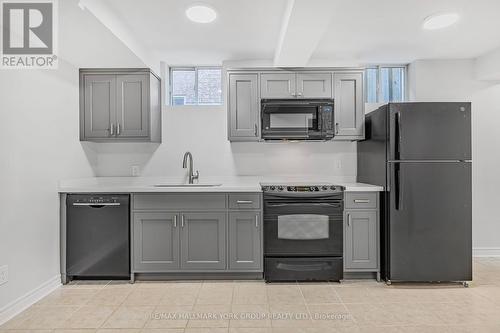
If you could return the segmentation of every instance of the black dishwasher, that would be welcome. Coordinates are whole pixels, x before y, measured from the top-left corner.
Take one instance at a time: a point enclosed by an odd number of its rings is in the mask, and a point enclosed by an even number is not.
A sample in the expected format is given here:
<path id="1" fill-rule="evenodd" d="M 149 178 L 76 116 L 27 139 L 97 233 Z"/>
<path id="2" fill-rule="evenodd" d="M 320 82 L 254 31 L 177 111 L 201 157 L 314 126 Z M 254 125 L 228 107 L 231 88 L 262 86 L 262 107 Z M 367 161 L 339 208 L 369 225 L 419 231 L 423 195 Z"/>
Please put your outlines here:
<path id="1" fill-rule="evenodd" d="M 69 194 L 66 201 L 67 211 L 66 256 L 66 276 L 71 279 L 100 278 L 130 278 L 130 234 L 129 211 L 130 196 L 126 194 Z"/>

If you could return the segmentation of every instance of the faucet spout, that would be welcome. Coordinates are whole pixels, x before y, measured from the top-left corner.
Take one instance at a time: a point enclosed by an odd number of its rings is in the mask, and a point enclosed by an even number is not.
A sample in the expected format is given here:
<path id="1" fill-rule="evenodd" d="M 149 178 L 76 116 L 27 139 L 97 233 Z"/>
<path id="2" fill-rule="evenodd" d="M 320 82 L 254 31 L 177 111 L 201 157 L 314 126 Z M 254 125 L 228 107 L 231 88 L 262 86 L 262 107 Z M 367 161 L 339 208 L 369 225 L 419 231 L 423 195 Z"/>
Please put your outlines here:
<path id="1" fill-rule="evenodd" d="M 195 174 L 193 171 L 193 159 L 192 155 L 189 151 L 184 154 L 182 167 L 188 169 L 188 178 L 189 184 L 193 184 L 195 179 L 199 179 L 199 173 L 197 170 Z"/>

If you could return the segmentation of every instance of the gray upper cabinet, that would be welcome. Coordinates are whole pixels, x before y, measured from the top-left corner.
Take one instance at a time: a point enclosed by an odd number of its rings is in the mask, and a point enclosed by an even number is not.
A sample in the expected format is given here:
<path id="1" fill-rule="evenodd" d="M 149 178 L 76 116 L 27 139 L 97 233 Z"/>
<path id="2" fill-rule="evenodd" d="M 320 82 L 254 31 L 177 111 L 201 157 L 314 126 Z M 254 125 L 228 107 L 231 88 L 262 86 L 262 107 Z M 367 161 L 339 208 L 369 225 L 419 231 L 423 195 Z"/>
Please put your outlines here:
<path id="1" fill-rule="evenodd" d="M 220 213 L 199 212 L 195 213 L 181 213 L 181 269 L 186 270 L 224 270 L 226 267 L 226 213 Z"/>
<path id="2" fill-rule="evenodd" d="M 297 73 L 296 80 L 296 93 L 298 98 L 332 98 L 332 73 Z"/>
<path id="3" fill-rule="evenodd" d="M 147 138 L 149 134 L 148 95 L 148 75 L 139 74 L 133 75 L 116 75 L 117 87 L 117 106 L 116 135 L 119 137 L 126 137 L 130 138 L 139 137 Z"/>
<path id="4" fill-rule="evenodd" d="M 229 269 L 234 270 L 259 270 L 261 267 L 262 255 L 262 230 L 260 212 L 229 212 Z"/>
<path id="5" fill-rule="evenodd" d="M 150 142 L 161 142 L 161 106 L 160 79 L 148 69 L 80 69 L 80 141 L 121 142 L 125 141 Z"/>
<path id="6" fill-rule="evenodd" d="M 334 139 L 339 140 L 355 140 L 364 138 L 364 111 L 363 88 L 363 72 L 355 73 L 334 73 L 334 80 L 335 120 L 335 135 Z"/>
<path id="7" fill-rule="evenodd" d="M 266 73 L 261 75 L 261 98 L 278 99 L 292 98 L 296 97 L 296 77 L 295 73 Z"/>
<path id="8" fill-rule="evenodd" d="M 273 99 L 286 98 L 332 98 L 332 73 L 266 73 L 261 75 L 261 98 L 269 98 Z"/>
<path id="9" fill-rule="evenodd" d="M 229 114 L 228 112 L 229 119 L 228 123 L 229 125 L 228 131 L 230 140 L 258 141 L 259 137 L 259 111 L 258 88 L 258 74 L 229 74 Z"/>
<path id="10" fill-rule="evenodd" d="M 346 270 L 376 270 L 378 267 L 378 242 L 377 211 L 349 210 L 345 212 L 345 255 L 344 266 Z"/>
<path id="11" fill-rule="evenodd" d="M 84 136 L 89 139 L 96 138 L 110 137 L 115 134 L 111 128 L 111 124 L 115 122 L 116 118 L 115 110 L 116 106 L 116 83 L 115 76 L 111 75 L 86 75 L 83 82 L 85 94 L 83 117 L 84 121 Z"/>
<path id="12" fill-rule="evenodd" d="M 179 238 L 178 215 L 170 213 L 163 213 L 145 212 L 143 213 L 134 213 L 133 216 L 133 270 L 137 272 L 148 272 L 153 271 L 160 272 L 179 269 Z"/>

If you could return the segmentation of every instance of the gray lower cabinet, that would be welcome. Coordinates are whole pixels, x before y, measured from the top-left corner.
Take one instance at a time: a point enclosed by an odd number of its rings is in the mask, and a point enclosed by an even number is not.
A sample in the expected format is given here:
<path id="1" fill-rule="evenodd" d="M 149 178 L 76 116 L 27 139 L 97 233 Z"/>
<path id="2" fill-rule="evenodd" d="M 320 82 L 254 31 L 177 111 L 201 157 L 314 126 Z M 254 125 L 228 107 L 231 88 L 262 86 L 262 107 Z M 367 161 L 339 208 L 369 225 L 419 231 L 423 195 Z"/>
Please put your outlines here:
<path id="1" fill-rule="evenodd" d="M 146 212 L 142 213 L 134 213 L 133 216 L 133 270 L 137 272 L 151 272 L 149 271 L 161 272 L 179 269 L 179 239 L 178 214 L 158 212 Z"/>
<path id="2" fill-rule="evenodd" d="M 161 88 L 160 79 L 148 69 L 80 69 L 80 141 L 120 142 L 127 141 L 148 142 L 161 142 Z"/>
<path id="3" fill-rule="evenodd" d="M 229 233 L 229 269 L 234 270 L 258 270 L 262 265 L 262 230 L 261 215 L 259 211 L 249 212 L 229 212 L 229 223 L 228 227 Z"/>
<path id="4" fill-rule="evenodd" d="M 195 213 L 181 213 L 181 269 L 192 270 L 204 270 L 225 269 L 226 265 L 226 215 L 224 212 L 218 213 L 199 212 Z"/>
<path id="5" fill-rule="evenodd" d="M 255 141 L 259 140 L 259 113 L 258 84 L 258 74 L 229 74 L 229 96 L 228 115 L 229 119 L 228 124 L 229 125 L 228 132 L 229 140 L 234 141 Z"/>
<path id="6" fill-rule="evenodd" d="M 231 273 L 253 276 L 262 272 L 262 256 L 263 252 L 262 233 L 262 194 L 258 192 L 248 192 L 222 193 L 132 193 L 131 215 L 132 219 L 132 273 L 169 273 L 194 275 L 208 273 Z"/>
<path id="7" fill-rule="evenodd" d="M 344 195 L 345 206 L 344 215 L 344 271 L 350 274 L 365 273 L 376 273 L 379 280 L 380 278 L 380 246 L 379 207 L 379 192 L 346 192 Z"/>
<path id="8" fill-rule="evenodd" d="M 377 211 L 363 211 L 349 210 L 345 212 L 346 225 L 345 234 L 345 248 L 346 248 L 344 261 L 346 269 L 377 269 L 378 265 L 378 258 L 377 241 L 378 237 L 377 232 Z"/>
<path id="9" fill-rule="evenodd" d="M 334 140 L 357 140 L 364 139 L 364 119 L 363 76 L 363 72 L 354 72 L 352 73 L 334 73 L 334 90 L 335 112 L 335 135 Z"/>

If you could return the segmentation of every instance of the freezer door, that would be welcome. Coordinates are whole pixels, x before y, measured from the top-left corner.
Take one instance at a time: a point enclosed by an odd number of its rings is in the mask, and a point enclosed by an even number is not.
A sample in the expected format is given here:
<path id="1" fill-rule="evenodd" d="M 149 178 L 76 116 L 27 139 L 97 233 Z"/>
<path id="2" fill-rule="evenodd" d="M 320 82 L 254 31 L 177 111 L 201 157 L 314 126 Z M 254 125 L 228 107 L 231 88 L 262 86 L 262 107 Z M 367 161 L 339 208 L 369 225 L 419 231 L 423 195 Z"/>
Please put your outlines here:
<path id="1" fill-rule="evenodd" d="M 431 162 L 419 163 L 407 162 L 405 163 L 389 163 L 391 189 L 389 197 L 389 279 L 395 281 L 472 281 L 472 252 L 471 173 L 471 162 Z"/>
<path id="2" fill-rule="evenodd" d="M 396 103 L 390 104 L 389 121 L 390 126 L 389 160 L 471 160 L 471 104 L 466 102 L 462 103 L 442 103 L 432 102 L 430 103 Z"/>

